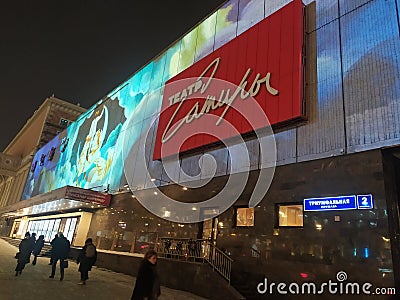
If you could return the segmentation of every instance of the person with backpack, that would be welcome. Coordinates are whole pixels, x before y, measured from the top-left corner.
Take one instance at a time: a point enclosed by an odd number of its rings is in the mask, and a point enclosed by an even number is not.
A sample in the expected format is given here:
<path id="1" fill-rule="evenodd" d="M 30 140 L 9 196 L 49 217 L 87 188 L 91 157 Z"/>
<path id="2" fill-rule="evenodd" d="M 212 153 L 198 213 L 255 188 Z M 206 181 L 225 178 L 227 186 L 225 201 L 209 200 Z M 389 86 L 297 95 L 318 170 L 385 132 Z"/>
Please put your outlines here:
<path id="1" fill-rule="evenodd" d="M 97 259 L 97 252 L 96 248 L 93 243 L 92 238 L 88 238 L 85 243 L 85 244 L 80 253 L 77 260 L 77 263 L 80 264 L 78 270 L 81 274 L 81 279 L 79 283 L 77 284 L 84 285 L 85 285 L 87 280 L 89 279 L 88 274 L 92 267 L 95 263 Z"/>

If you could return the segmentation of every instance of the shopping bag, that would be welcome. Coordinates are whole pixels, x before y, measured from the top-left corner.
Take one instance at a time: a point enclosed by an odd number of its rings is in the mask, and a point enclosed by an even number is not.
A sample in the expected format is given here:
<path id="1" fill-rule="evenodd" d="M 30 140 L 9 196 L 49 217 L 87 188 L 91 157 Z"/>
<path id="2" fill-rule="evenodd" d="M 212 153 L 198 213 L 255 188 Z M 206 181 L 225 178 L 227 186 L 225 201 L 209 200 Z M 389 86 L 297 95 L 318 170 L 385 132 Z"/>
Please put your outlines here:
<path id="1" fill-rule="evenodd" d="M 64 268 L 68 268 L 68 261 L 62 261 L 63 267 Z"/>

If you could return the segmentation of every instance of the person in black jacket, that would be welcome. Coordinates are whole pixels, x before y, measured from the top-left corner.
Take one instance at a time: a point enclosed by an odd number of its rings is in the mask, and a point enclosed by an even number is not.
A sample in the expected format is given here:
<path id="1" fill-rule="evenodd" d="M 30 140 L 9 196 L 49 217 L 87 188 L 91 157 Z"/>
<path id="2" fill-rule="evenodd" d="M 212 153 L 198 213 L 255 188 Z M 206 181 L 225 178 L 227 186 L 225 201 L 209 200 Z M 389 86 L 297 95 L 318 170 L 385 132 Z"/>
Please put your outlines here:
<path id="1" fill-rule="evenodd" d="M 31 238 L 34 243 L 36 243 L 36 233 L 33 232 L 31 235 Z"/>
<path id="2" fill-rule="evenodd" d="M 51 276 L 50 274 L 49 278 L 54 278 L 56 269 L 57 262 L 59 259 L 60 263 L 60 280 L 61 282 L 64 278 L 64 262 L 67 258 L 69 254 L 70 248 L 70 242 L 64 237 L 63 233 L 59 233 L 57 239 L 55 239 L 53 244 L 52 245 L 52 257 L 53 255 L 52 267 Z"/>
<path id="3" fill-rule="evenodd" d="M 53 252 L 51 249 L 51 255 L 49 265 L 52 265 L 54 258 Z M 55 241 L 58 237 L 58 235 L 57 233 L 50 243 L 51 245 L 52 246 L 53 246 Z"/>
<path id="4" fill-rule="evenodd" d="M 97 253 L 96 248 L 93 243 L 91 238 L 88 238 L 85 243 L 85 245 L 82 249 L 78 257 L 77 262 L 80 265 L 78 270 L 81 274 L 81 281 L 77 284 L 84 285 L 85 285 L 87 280 L 89 279 L 88 274 L 92 267 L 95 263 L 97 259 Z"/>
<path id="5" fill-rule="evenodd" d="M 33 260 L 32 265 L 36 265 L 37 259 L 37 257 L 40 253 L 44 245 L 44 235 L 40 235 L 38 239 L 39 240 L 36 240 L 32 253 L 34 255 L 34 259 Z"/>
<path id="6" fill-rule="evenodd" d="M 150 250 L 146 252 L 146 253 L 140 265 L 136 281 L 131 300 L 156 300 L 160 295 L 160 284 L 158 276 L 156 267 L 157 259 L 157 254 L 154 250 Z"/>
<path id="7" fill-rule="evenodd" d="M 26 232 L 25 237 L 21 242 L 19 245 L 19 252 L 17 260 L 17 265 L 15 269 L 16 273 L 15 276 L 21 275 L 24 268 L 27 263 L 29 263 L 32 250 L 33 250 L 34 244 L 29 232 Z"/>

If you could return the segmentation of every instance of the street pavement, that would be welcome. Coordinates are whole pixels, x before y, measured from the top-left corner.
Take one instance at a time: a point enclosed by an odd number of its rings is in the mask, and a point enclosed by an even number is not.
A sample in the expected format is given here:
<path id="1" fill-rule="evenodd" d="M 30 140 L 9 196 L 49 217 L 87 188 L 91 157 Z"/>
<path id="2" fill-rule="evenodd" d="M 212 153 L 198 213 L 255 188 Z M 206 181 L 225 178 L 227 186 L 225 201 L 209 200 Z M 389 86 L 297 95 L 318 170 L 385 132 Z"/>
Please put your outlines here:
<path id="1" fill-rule="evenodd" d="M 51 268 L 48 257 L 38 257 L 37 265 L 27 264 L 24 269 L 21 276 L 15 276 L 16 259 L 13 258 L 18 249 L 0 238 L 0 299 L 5 300 L 24 299 L 22 300 L 38 299 L 42 300 L 53 299 L 71 299 L 78 300 L 82 299 L 86 300 L 90 299 L 103 300 L 126 300 L 130 299 L 135 281 L 135 277 L 95 267 L 89 273 L 89 279 L 85 285 L 78 285 L 80 278 L 80 274 L 78 271 L 78 266 L 74 261 L 69 261 L 69 268 L 65 270 L 65 276 L 63 281 L 59 280 L 60 276 L 59 271 L 59 262 L 57 265 L 56 275 L 54 279 L 49 278 Z M 162 286 L 160 300 L 203 300 L 205 299 L 184 291 L 171 289 Z"/>

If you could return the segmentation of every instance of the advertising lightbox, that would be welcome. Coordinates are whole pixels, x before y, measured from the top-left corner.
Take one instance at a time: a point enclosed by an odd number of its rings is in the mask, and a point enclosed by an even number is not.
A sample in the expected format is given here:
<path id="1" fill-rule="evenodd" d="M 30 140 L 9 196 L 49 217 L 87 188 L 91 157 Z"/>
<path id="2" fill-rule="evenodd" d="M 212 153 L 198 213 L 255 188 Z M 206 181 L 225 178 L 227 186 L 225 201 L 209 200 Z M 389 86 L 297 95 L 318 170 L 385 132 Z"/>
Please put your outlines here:
<path id="1" fill-rule="evenodd" d="M 278 125 L 304 118 L 302 97 L 303 81 L 303 6 L 301 1 L 296 0 L 290 3 L 246 31 L 231 41 L 194 64 L 166 82 L 164 92 L 153 158 L 158 159 L 177 153 L 176 145 L 182 145 L 178 152 L 183 152 L 218 142 L 218 138 L 209 134 L 195 134 L 182 143 L 180 132 L 190 125 L 199 128 L 203 127 L 204 121 L 203 114 L 214 115 L 219 118 L 215 125 L 215 130 L 217 126 L 224 127 L 224 123 L 231 124 L 236 130 L 226 130 L 222 136 L 223 140 L 237 135 L 236 131 L 240 134 L 246 134 L 269 124 L 258 124 L 259 128 L 253 128 L 252 123 L 248 116 L 244 117 L 240 110 L 240 105 L 252 105 L 248 98 L 253 97 L 259 104 L 249 109 L 261 109 L 268 118 L 271 125 Z M 238 88 L 234 89 L 226 87 L 225 83 L 214 84 L 218 81 L 231 83 Z"/>

